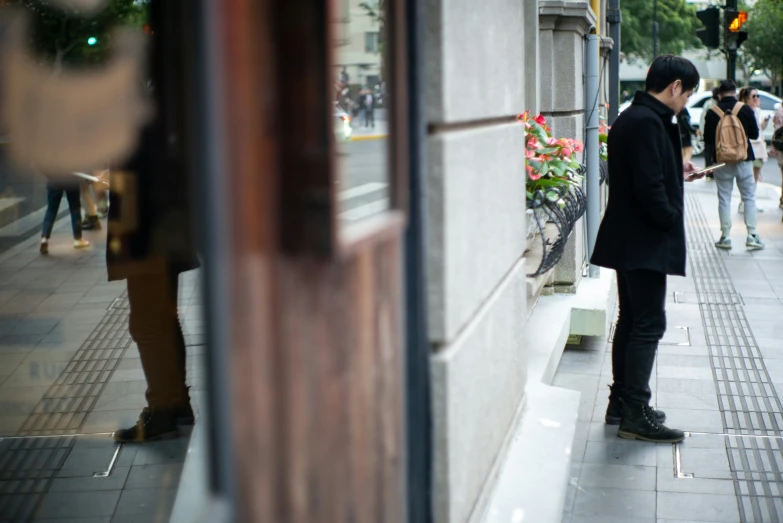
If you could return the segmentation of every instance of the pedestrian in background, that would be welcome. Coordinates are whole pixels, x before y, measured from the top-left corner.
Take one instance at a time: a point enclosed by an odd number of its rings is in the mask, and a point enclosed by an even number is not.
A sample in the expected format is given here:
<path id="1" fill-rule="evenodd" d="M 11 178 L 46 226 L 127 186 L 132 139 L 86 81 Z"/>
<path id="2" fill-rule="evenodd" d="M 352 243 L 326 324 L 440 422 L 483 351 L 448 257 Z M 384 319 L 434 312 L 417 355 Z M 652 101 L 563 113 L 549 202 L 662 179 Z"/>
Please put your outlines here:
<path id="1" fill-rule="evenodd" d="M 687 162 L 691 161 L 693 154 L 691 127 L 691 117 L 687 108 L 683 108 L 677 116 L 680 133 L 683 161 Z"/>
<path id="2" fill-rule="evenodd" d="M 727 164 L 716 170 L 714 175 L 718 190 L 721 236 L 715 245 L 718 249 L 730 250 L 732 246 L 730 235 L 732 221 L 730 205 L 735 179 L 743 203 L 744 219 L 747 230 L 746 247 L 750 250 L 758 250 L 766 248 L 756 232 L 756 215 L 755 182 L 753 171 L 754 152 L 750 141 L 758 138 L 760 134 L 754 111 L 751 107 L 738 101 L 736 87 L 733 81 L 725 80 L 719 87 L 719 102 L 711 108 L 706 117 L 704 130 L 705 140 L 716 144 L 716 160 Z M 729 136 L 748 143 L 741 144 L 721 143 Z M 719 136 L 719 125 L 722 121 L 729 133 L 725 136 Z M 724 160 L 724 156 L 733 156 L 740 153 L 739 159 L 731 161 Z"/>
<path id="3" fill-rule="evenodd" d="M 779 201 L 779 208 L 783 210 L 783 144 L 779 143 L 777 144 L 782 146 L 780 149 L 776 147 L 776 136 L 773 135 L 773 139 L 771 151 L 773 156 L 776 157 L 781 174 L 781 193 L 782 195 Z M 779 105 L 775 113 L 773 119 L 773 124 L 776 135 L 780 134 L 779 130 L 783 129 L 783 105 Z M 781 136 L 781 141 L 783 141 L 783 136 Z"/>
<path id="4" fill-rule="evenodd" d="M 756 185 L 762 180 L 762 170 L 763 164 L 768 158 L 767 146 L 763 136 L 763 132 L 768 126 L 771 117 L 762 118 L 760 96 L 757 89 L 753 87 L 745 87 L 740 90 L 739 97 L 739 101 L 746 104 L 753 109 L 760 132 L 759 137 L 750 141 L 754 154 L 755 158 L 753 162 L 753 172 Z M 742 202 L 738 208 L 741 215 L 744 211 Z M 757 207 L 757 212 L 763 212 L 763 210 Z"/>
<path id="5" fill-rule="evenodd" d="M 707 113 L 710 111 L 711 107 L 718 102 L 718 86 L 712 89 L 712 97 L 705 102 L 702 109 L 699 128 L 702 138 L 704 137 L 705 121 Z M 715 156 L 715 146 L 714 142 L 704 139 L 704 151 L 705 165 L 709 166 L 717 163 Z M 714 180 L 714 175 L 711 173 L 707 175 L 707 179 Z"/>
<path id="6" fill-rule="evenodd" d="M 372 91 L 368 91 L 364 96 L 365 120 L 365 127 L 375 127 L 374 114 L 374 110 L 375 100 Z"/>
<path id="7" fill-rule="evenodd" d="M 694 162 L 683 163 L 678 115 L 699 83 L 699 73 L 691 62 L 683 58 L 667 55 L 656 58 L 648 72 L 645 91 L 637 91 L 631 106 L 619 115 L 608 134 L 608 150 L 613 151 L 608 160 L 610 194 L 604 217 L 600 226 L 591 263 L 616 270 L 619 310 L 612 348 L 613 379 L 605 420 L 606 424 L 619 424 L 619 437 L 655 442 L 678 442 L 684 440 L 684 432 L 664 426 L 665 414 L 650 407 L 651 393 L 649 384 L 659 343 L 666 330 L 666 299 L 667 275 L 685 276 L 686 254 L 683 184 L 686 173 L 688 182 L 697 178 Z"/>
<path id="8" fill-rule="evenodd" d="M 81 202 L 85 210 L 85 216 L 82 225 L 83 230 L 101 230 L 101 225 L 92 192 L 93 182 L 86 180 L 82 180 L 80 183 L 81 197 Z"/>
<path id="9" fill-rule="evenodd" d="M 69 207 L 74 244 L 74 248 L 79 249 L 89 247 L 90 243 L 82 238 L 82 222 L 80 198 L 80 180 L 74 176 L 71 178 L 50 178 L 47 184 L 47 197 L 48 203 L 46 212 L 44 217 L 40 247 L 40 254 L 45 255 L 49 254 L 49 242 L 62 198 L 65 193 Z"/>

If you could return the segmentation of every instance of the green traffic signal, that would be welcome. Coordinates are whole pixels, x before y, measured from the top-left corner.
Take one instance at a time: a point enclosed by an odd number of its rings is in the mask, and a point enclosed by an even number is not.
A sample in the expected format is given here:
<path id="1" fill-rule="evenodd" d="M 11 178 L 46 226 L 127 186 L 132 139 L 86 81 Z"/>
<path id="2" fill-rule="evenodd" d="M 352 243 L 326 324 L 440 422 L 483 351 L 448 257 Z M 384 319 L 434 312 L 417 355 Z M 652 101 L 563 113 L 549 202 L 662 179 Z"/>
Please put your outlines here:
<path id="1" fill-rule="evenodd" d="M 96 45 L 98 41 L 96 37 L 92 36 L 87 39 L 87 44 L 90 46 L 94 46 Z"/>

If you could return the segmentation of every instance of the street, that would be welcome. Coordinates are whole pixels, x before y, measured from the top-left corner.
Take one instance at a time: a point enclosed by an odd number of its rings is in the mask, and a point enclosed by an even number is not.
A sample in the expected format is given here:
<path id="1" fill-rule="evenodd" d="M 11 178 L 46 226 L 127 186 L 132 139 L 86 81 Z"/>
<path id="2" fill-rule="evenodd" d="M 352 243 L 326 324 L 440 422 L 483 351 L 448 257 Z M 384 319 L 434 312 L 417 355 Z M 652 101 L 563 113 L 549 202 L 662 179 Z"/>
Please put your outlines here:
<path id="1" fill-rule="evenodd" d="M 360 140 L 339 143 L 339 156 L 340 188 L 338 194 L 341 219 L 348 222 L 355 221 L 382 212 L 388 208 L 388 152 L 389 142 L 385 136 L 377 135 L 369 135 Z"/>

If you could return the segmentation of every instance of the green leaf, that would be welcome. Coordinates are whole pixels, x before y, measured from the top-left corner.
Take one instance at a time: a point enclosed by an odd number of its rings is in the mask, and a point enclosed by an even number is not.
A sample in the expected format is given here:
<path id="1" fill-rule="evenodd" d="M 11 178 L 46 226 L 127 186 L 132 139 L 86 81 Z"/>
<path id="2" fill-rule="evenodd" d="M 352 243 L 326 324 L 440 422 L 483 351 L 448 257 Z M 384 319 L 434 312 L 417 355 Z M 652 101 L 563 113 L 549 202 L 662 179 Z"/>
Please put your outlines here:
<path id="1" fill-rule="evenodd" d="M 556 202 L 561 199 L 561 197 L 559 193 L 554 191 L 547 191 L 545 195 L 548 200 L 552 202 Z"/>
<path id="2" fill-rule="evenodd" d="M 551 154 L 555 153 L 559 151 L 559 148 L 553 147 L 545 147 L 536 151 L 539 154 Z"/>

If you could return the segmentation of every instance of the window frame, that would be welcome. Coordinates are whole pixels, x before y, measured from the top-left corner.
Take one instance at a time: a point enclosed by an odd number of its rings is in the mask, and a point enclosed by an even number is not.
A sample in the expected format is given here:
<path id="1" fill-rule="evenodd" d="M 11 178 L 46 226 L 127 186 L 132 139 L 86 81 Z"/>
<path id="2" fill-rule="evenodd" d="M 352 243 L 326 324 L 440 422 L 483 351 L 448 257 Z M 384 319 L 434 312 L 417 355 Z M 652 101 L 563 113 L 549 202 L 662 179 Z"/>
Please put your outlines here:
<path id="1" fill-rule="evenodd" d="M 385 46 L 389 92 L 389 152 L 388 156 L 389 208 L 383 212 L 354 224 L 340 223 L 338 189 L 340 173 L 337 164 L 337 144 L 333 130 L 333 100 L 332 91 L 339 64 L 333 44 L 334 21 L 340 17 L 338 0 L 287 0 L 277 5 L 278 89 L 289 95 L 282 98 L 279 113 L 287 115 L 280 124 L 280 169 L 288 174 L 280 179 L 280 246 L 285 253 L 338 259 L 353 254 L 357 250 L 399 234 L 404 228 L 407 202 L 405 187 L 408 163 L 406 92 L 407 74 L 405 14 L 405 0 L 385 0 L 387 37 L 390 44 Z M 293 47 L 298 50 L 299 60 L 283 59 Z"/>

